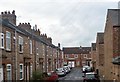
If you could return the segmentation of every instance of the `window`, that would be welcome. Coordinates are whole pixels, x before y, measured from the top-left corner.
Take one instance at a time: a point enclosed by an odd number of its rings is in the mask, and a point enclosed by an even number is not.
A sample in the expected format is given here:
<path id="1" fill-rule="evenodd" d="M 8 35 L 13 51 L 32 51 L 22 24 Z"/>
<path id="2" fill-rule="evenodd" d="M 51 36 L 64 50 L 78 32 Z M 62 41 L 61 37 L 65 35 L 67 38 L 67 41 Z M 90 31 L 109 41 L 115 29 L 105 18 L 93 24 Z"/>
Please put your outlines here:
<path id="1" fill-rule="evenodd" d="M 23 78 L 23 64 L 20 64 L 20 80 L 24 79 Z"/>
<path id="2" fill-rule="evenodd" d="M 73 57 L 78 58 L 78 55 L 76 54 L 73 55 L 75 56 Z"/>
<path id="3" fill-rule="evenodd" d="M 4 34 L 2 33 L 0 33 L 0 47 L 3 48 L 4 48 Z"/>
<path id="4" fill-rule="evenodd" d="M 11 68 L 11 64 L 7 64 L 7 79 L 8 81 L 12 80 L 12 75 L 11 72 L 12 74 Z"/>
<path id="5" fill-rule="evenodd" d="M 0 82 L 4 81 L 3 80 L 3 75 L 4 77 L 3 72 L 3 67 L 4 66 L 0 65 Z"/>
<path id="6" fill-rule="evenodd" d="M 68 54 L 66 54 L 66 58 L 68 58 Z"/>
<path id="7" fill-rule="evenodd" d="M 23 39 L 20 35 L 19 37 L 19 52 L 22 53 L 23 53 Z"/>
<path id="8" fill-rule="evenodd" d="M 33 72 L 32 68 L 32 64 L 31 63 L 30 70 L 30 75 L 32 78 L 32 70 Z"/>
<path id="9" fill-rule="evenodd" d="M 87 58 L 87 56 L 88 55 L 84 54 L 84 58 Z"/>
<path id="10" fill-rule="evenodd" d="M 32 54 L 32 40 L 30 40 L 30 54 Z"/>
<path id="11" fill-rule="evenodd" d="M 10 51 L 11 49 L 11 33 L 7 31 L 6 32 L 6 50 Z"/>

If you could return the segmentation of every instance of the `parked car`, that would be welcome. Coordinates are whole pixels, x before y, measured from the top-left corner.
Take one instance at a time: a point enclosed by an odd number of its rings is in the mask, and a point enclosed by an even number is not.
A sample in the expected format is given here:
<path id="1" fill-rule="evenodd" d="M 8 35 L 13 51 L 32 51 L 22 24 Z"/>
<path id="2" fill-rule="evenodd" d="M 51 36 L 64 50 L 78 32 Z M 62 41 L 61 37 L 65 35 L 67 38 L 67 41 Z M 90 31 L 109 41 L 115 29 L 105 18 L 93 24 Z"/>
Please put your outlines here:
<path id="1" fill-rule="evenodd" d="M 90 73 L 85 73 L 85 75 L 83 77 L 83 82 L 100 82 L 99 76 L 94 72 L 88 72 Z"/>
<path id="2" fill-rule="evenodd" d="M 72 65 L 69 64 L 68 66 L 71 70 L 72 69 Z"/>
<path id="3" fill-rule="evenodd" d="M 88 72 L 92 72 L 92 67 L 88 66 L 83 66 L 82 71 L 84 73 Z"/>
<path id="4" fill-rule="evenodd" d="M 47 73 L 48 75 L 46 79 L 47 81 L 52 82 L 57 82 L 58 81 L 58 77 L 57 73 L 52 71 L 52 72 Z"/>
<path id="5" fill-rule="evenodd" d="M 63 66 L 63 67 L 66 72 L 67 73 L 68 73 L 72 70 L 67 66 Z"/>
<path id="6" fill-rule="evenodd" d="M 66 74 L 66 72 L 64 68 L 58 68 L 57 67 L 56 72 L 58 75 L 59 76 L 65 76 Z"/>

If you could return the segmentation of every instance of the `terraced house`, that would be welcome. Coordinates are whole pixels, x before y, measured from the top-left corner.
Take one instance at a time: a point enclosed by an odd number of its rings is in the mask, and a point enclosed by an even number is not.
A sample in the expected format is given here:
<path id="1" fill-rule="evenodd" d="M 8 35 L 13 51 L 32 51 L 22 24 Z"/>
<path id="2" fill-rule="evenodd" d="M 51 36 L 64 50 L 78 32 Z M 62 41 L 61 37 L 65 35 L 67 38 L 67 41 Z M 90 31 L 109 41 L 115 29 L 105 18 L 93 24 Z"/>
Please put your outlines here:
<path id="1" fill-rule="evenodd" d="M 103 77 L 104 77 L 104 60 L 105 62 L 104 57 L 104 33 L 100 32 L 98 34 L 97 32 L 96 43 L 96 61 L 97 59 L 96 64 L 96 72 L 99 73 L 100 76 Z"/>
<path id="2" fill-rule="evenodd" d="M 81 47 L 63 47 L 64 57 L 64 62 L 65 64 L 69 64 L 73 66 L 71 67 L 81 67 L 85 65 L 91 66 L 92 65 L 91 62 L 91 47 L 85 47 L 79 46 Z"/>
<path id="3" fill-rule="evenodd" d="M 32 76 L 33 71 L 37 71 L 38 70 L 42 72 L 47 72 L 52 71 L 59 67 L 63 65 L 62 63 L 63 61 L 62 51 L 60 48 L 60 44 L 57 46 L 53 45 L 52 42 L 52 38 L 47 36 L 46 34 L 41 34 L 40 30 L 38 29 L 36 24 L 32 30 L 30 23 L 20 23 L 17 27 L 16 22 L 16 17 L 15 12 L 13 9 L 12 13 L 5 11 L 6 12 L 1 12 L 0 19 L 0 65 L 1 63 L 0 68 L 1 75 L 0 79 L 3 80 L 30 80 Z"/>
<path id="4" fill-rule="evenodd" d="M 91 54 L 96 56 L 96 58 L 94 59 L 92 56 L 92 61 L 94 61 L 95 59 L 98 61 L 94 62 L 96 63 L 96 67 L 95 68 L 99 70 L 99 74 L 101 78 L 102 76 L 102 79 L 109 81 L 113 81 L 116 82 L 120 81 L 120 19 L 119 21 L 120 17 L 120 9 L 108 9 L 107 14 L 105 26 L 104 32 L 102 33 L 97 33 L 96 44 L 96 51 L 95 49 L 93 54 L 92 52 Z M 94 47 L 93 45 L 92 47 Z M 91 51 L 93 52 L 93 50 Z"/>
<path id="5" fill-rule="evenodd" d="M 105 62 L 105 79 L 110 80 L 118 80 L 119 82 L 120 78 L 120 72 L 119 74 L 120 69 L 119 66 L 120 68 L 119 61 L 120 63 L 119 58 L 119 48 L 120 50 L 119 45 L 119 35 L 120 37 L 119 32 L 119 26 L 120 26 L 119 22 L 120 22 L 119 20 L 120 16 L 119 17 L 120 13 L 119 14 L 120 10 L 120 9 L 108 9 L 107 17 L 106 19 L 106 23 L 104 35 L 104 46 Z M 109 68 L 111 68 L 108 72 L 107 69 Z"/>
<path id="6" fill-rule="evenodd" d="M 97 63 L 96 65 L 97 60 L 96 59 L 96 43 L 91 43 L 91 56 L 92 60 L 91 61 L 93 70 L 94 70 L 95 72 L 96 68 Z"/>

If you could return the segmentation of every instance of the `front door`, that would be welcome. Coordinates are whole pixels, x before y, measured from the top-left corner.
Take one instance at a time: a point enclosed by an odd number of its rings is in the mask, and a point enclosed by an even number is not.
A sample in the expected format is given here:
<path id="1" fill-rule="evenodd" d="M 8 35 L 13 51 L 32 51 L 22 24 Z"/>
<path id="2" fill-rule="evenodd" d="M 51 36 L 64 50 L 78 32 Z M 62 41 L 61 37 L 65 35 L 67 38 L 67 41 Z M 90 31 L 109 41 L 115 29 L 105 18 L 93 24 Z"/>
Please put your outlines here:
<path id="1" fill-rule="evenodd" d="M 4 81 L 3 80 L 3 68 L 4 67 L 0 66 L 0 82 Z"/>
<path id="2" fill-rule="evenodd" d="M 73 67 L 75 67 L 75 61 L 70 61 L 67 63 Z"/>

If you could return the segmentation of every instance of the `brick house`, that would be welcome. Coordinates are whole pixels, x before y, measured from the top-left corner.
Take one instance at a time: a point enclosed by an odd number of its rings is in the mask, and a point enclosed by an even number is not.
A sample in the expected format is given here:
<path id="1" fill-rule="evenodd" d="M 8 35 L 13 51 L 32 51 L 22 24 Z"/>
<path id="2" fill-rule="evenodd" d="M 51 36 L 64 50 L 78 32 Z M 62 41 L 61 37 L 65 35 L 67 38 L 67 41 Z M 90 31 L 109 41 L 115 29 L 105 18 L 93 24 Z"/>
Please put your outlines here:
<path id="1" fill-rule="evenodd" d="M 1 74 L 2 74 L 0 78 L 2 77 L 3 80 L 30 80 L 32 76 L 33 71 L 39 70 L 42 72 L 46 72 L 55 70 L 54 65 L 55 67 L 58 63 L 58 61 L 57 60 L 55 64 L 53 64 L 54 60 L 54 56 L 56 55 L 56 59 L 57 58 L 61 60 L 63 59 L 60 56 L 62 51 L 59 46 L 56 46 L 52 44 L 52 39 L 45 34 L 41 34 L 39 29 L 36 28 L 37 27 L 35 24 L 35 28 L 33 28 L 32 30 L 30 23 L 20 23 L 17 27 L 16 22 L 16 18 L 15 11 L 12 12 L 12 13 L 5 11 L 6 12 L 2 12 L 0 16 L 0 48 L 1 56 L 0 54 L 1 59 L 0 62 L 2 66 L 0 66 Z M 59 52 L 59 56 L 55 54 Z M 59 64 L 63 64 L 61 63 L 63 62 L 59 63 Z M 59 65 L 61 66 L 63 65 Z"/>
<path id="2" fill-rule="evenodd" d="M 119 21 L 120 9 L 108 9 L 107 15 L 105 28 L 104 33 L 104 47 L 105 63 L 105 79 L 108 80 L 120 80 L 120 75 L 119 70 L 120 72 L 119 57 L 119 25 L 120 27 Z M 108 72 L 109 67 L 110 69 Z"/>
<path id="3" fill-rule="evenodd" d="M 64 61 L 65 64 L 72 64 L 72 67 L 82 67 L 84 65 L 90 65 L 91 59 L 91 54 L 90 53 L 91 47 L 83 47 L 79 46 L 81 47 L 63 47 Z"/>
<path id="4" fill-rule="evenodd" d="M 96 70 L 100 76 L 104 77 L 104 33 L 97 33 L 96 42 L 96 61 L 97 59 L 96 64 Z"/>
<path id="5" fill-rule="evenodd" d="M 95 72 L 96 66 L 96 60 L 97 62 L 96 57 L 96 43 L 92 43 L 91 46 L 91 53 L 92 63 L 92 67 Z"/>

